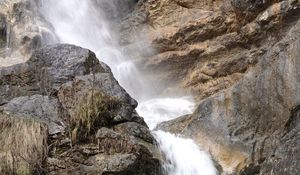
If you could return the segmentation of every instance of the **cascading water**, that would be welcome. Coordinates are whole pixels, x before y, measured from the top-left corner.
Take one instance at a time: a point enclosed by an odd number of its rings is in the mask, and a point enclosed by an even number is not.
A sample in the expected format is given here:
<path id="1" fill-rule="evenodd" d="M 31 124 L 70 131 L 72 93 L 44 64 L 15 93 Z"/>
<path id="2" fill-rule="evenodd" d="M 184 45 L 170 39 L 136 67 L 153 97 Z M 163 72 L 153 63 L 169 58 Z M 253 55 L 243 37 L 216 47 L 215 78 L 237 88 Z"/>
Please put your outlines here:
<path id="1" fill-rule="evenodd" d="M 9 56 L 11 51 L 10 44 L 10 29 L 11 31 L 10 26 L 9 24 L 6 24 L 6 41 L 5 52 L 5 56 L 8 57 Z"/>
<path id="2" fill-rule="evenodd" d="M 166 132 L 160 131 L 155 131 L 154 134 L 156 139 L 159 143 L 161 151 L 165 153 L 166 162 L 163 166 L 165 172 L 169 175 L 213 175 L 217 174 L 214 166 L 208 154 L 200 149 L 193 140 L 181 138 L 175 135 Z"/>
<path id="3" fill-rule="evenodd" d="M 74 44 L 94 51 L 101 60 L 110 66 L 116 78 L 125 89 L 137 99 L 143 97 L 139 90 L 144 88 L 144 83 L 140 77 L 133 63 L 127 59 L 118 47 L 117 40 L 111 33 L 108 23 L 105 18 L 103 12 L 97 8 L 93 8 L 95 4 L 89 0 L 79 1 L 81 0 L 43 0 L 41 10 L 49 22 L 54 26 L 56 34 L 57 34 L 62 43 L 67 43 Z M 136 78 L 127 78 L 134 76 Z"/>
<path id="4" fill-rule="evenodd" d="M 194 104 L 190 98 L 186 97 L 181 97 L 183 98 L 158 98 L 152 99 L 142 102 L 139 106 L 137 110 L 140 115 L 143 116 L 150 129 L 155 129 L 156 125 L 164 121 L 167 121 L 183 115 L 191 113 L 194 107 Z"/>
<path id="5" fill-rule="evenodd" d="M 122 51 L 118 45 L 117 39 L 113 37 L 109 23 L 106 19 L 104 12 L 94 6 L 96 5 L 90 0 L 43 0 L 41 10 L 46 18 L 53 26 L 57 35 L 63 43 L 68 43 L 78 45 L 89 49 L 95 52 L 99 58 L 110 66 L 115 77 L 120 83 L 134 98 L 138 100 L 140 104 L 137 110 L 140 115 L 143 116 L 152 130 L 160 122 L 172 119 L 179 116 L 191 113 L 195 104 L 188 97 L 176 98 L 147 98 L 149 87 L 141 76 L 134 64 Z M 216 175 L 217 173 L 211 160 L 208 154 L 200 150 L 198 146 L 190 139 L 186 139 L 161 131 L 154 131 L 153 133 L 157 140 L 161 151 L 165 154 L 166 160 L 164 166 L 164 172 L 169 175 Z M 101 0 L 112 5 L 114 5 L 111 0 Z"/>

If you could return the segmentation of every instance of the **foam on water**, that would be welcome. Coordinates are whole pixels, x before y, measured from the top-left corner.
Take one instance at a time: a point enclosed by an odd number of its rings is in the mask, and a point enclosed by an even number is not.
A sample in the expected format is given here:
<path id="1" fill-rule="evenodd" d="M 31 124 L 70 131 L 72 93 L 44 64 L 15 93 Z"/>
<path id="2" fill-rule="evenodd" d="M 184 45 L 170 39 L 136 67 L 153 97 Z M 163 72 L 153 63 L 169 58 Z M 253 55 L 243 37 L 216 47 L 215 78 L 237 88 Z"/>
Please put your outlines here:
<path id="1" fill-rule="evenodd" d="M 41 11 L 45 17 L 53 26 L 57 35 L 61 42 L 73 44 L 90 49 L 96 53 L 98 58 L 108 64 L 111 68 L 114 75 L 119 82 L 134 98 L 138 100 L 140 104 L 137 110 L 140 115 L 144 117 L 149 126 L 153 128 L 160 122 L 169 120 L 192 112 L 194 106 L 194 102 L 190 98 L 186 97 L 174 98 L 175 97 L 156 98 L 152 98 L 145 100 L 145 96 L 149 96 L 149 87 L 152 86 L 146 84 L 145 77 L 141 76 L 136 66 L 120 48 L 117 41 L 109 27 L 109 22 L 105 18 L 102 11 L 98 8 L 94 7 L 91 0 L 43 0 Z M 183 138 L 161 131 L 155 131 L 154 134 L 159 144 L 160 149 L 165 155 L 167 160 L 164 165 L 165 173 L 169 175 L 215 175 L 216 171 L 208 154 L 201 150 L 192 140 Z M 111 3 L 111 0 L 102 0 Z"/>
<path id="2" fill-rule="evenodd" d="M 217 172 L 212 161 L 209 156 L 205 151 L 201 150 L 193 140 L 181 138 L 173 134 L 161 131 L 154 131 L 154 135 L 159 144 L 161 150 L 165 155 L 165 163 L 163 166 L 164 171 L 171 175 L 216 175 Z"/>
<path id="3" fill-rule="evenodd" d="M 194 104 L 193 100 L 191 98 L 187 97 L 176 98 L 172 98 L 168 97 L 170 98 L 156 98 L 145 101 L 142 101 L 139 105 L 137 109 L 137 112 L 142 116 L 143 116 L 150 129 L 154 129 L 156 125 L 164 121 L 167 121 L 178 117 L 184 115 L 189 114 L 193 112 Z"/>

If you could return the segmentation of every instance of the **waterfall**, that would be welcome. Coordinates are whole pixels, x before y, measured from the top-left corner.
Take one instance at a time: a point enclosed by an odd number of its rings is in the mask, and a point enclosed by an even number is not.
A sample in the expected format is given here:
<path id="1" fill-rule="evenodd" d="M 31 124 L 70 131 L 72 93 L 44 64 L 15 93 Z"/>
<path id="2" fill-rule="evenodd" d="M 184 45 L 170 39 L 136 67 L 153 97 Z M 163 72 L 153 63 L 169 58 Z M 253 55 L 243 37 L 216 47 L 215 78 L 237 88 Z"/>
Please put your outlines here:
<path id="1" fill-rule="evenodd" d="M 11 33 L 10 29 L 11 31 L 10 26 L 7 22 L 6 27 L 6 40 L 5 53 L 5 57 L 9 57 L 11 53 L 10 42 L 10 37 Z"/>
<path id="2" fill-rule="evenodd" d="M 139 103 L 138 112 L 145 120 L 152 129 L 160 122 L 172 119 L 179 116 L 191 113 L 193 109 L 194 105 L 193 101 L 189 98 L 185 97 L 177 98 L 168 97 L 162 98 L 148 98 L 151 90 L 151 83 L 147 82 L 138 70 L 131 58 L 126 55 L 118 44 L 118 40 L 114 35 L 110 27 L 109 22 L 105 16 L 105 12 L 99 8 L 96 7 L 92 0 L 43 0 L 41 11 L 45 17 L 53 26 L 57 35 L 60 39 L 60 42 L 73 44 L 90 49 L 96 53 L 98 58 L 110 66 L 114 75 L 119 82 L 127 91 L 130 95 L 137 99 Z M 160 149 L 166 155 L 166 161 L 163 166 L 166 174 L 171 175 L 213 175 L 217 174 L 209 155 L 200 149 L 192 140 L 183 138 L 161 131 L 152 132 L 158 141 Z M 112 0 L 101 0 L 109 4 L 113 5 Z"/>
<path id="3" fill-rule="evenodd" d="M 144 96 L 139 89 L 146 89 L 145 84 L 146 84 L 140 76 L 135 66 L 122 52 L 122 51 L 118 45 L 117 39 L 111 34 L 111 30 L 105 17 L 105 14 L 98 8 L 94 8 L 94 3 L 90 0 L 86 0 L 82 1 L 78 0 L 43 0 L 41 11 L 49 22 L 54 26 L 57 35 L 63 43 L 68 43 L 87 48 L 95 52 L 98 58 L 110 66 L 114 75 L 121 85 L 136 99 L 140 99 Z M 127 78 L 133 76 L 136 78 Z"/>

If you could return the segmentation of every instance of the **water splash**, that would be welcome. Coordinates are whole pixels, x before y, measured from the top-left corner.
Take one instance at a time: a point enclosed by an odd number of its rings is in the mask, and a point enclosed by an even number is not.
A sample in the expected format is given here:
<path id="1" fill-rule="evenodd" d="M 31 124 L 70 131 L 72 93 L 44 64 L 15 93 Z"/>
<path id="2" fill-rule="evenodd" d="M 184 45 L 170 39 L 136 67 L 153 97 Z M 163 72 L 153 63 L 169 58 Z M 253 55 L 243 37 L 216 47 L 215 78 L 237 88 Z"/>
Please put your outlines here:
<path id="1" fill-rule="evenodd" d="M 180 98 L 157 98 L 144 101 L 140 103 L 137 109 L 137 112 L 142 116 L 143 116 L 150 129 L 154 129 L 156 126 L 158 124 L 165 121 L 171 120 L 180 116 L 181 116 L 192 113 L 194 108 L 194 103 L 192 99 L 188 97 L 182 97 Z"/>
<path id="2" fill-rule="evenodd" d="M 161 131 L 155 131 L 154 134 L 155 137 L 158 142 L 160 149 L 164 154 L 166 159 L 163 168 L 164 172 L 169 175 L 216 175 L 218 174 L 210 157 L 205 151 L 201 150 L 193 140 L 189 139 L 185 139 L 172 134 Z"/>

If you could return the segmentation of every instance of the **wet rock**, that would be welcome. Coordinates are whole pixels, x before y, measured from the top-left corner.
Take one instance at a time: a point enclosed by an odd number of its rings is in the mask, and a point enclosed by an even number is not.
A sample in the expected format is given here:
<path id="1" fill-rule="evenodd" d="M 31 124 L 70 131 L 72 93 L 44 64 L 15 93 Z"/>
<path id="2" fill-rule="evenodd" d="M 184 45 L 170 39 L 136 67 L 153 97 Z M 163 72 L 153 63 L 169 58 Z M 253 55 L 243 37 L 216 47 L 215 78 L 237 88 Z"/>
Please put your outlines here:
<path id="1" fill-rule="evenodd" d="M 144 162 L 142 157 L 139 156 L 135 154 L 123 154 L 119 155 L 98 155 L 90 158 L 88 161 L 94 162 L 90 169 L 95 170 L 93 169 L 98 169 L 92 173 L 105 174 L 118 175 L 129 174 L 136 175 L 145 174 L 154 175 L 159 174 L 159 170 L 155 169 L 156 163 L 157 162 Z M 85 167 L 85 171 L 87 172 L 91 172 L 91 170 L 87 170 L 87 167 Z M 143 165 L 147 165 L 146 167 Z"/>
<path id="2" fill-rule="evenodd" d="M 102 128 L 97 131 L 96 138 L 97 139 L 100 152 L 103 152 L 108 154 L 123 153 L 133 153 L 137 151 L 138 147 L 133 137 L 126 137 L 126 136 L 116 132 L 113 130 L 106 128 Z"/>
<path id="3" fill-rule="evenodd" d="M 236 8 L 239 8 L 241 10 L 254 10 L 259 8 L 263 8 L 262 7 L 267 5 L 271 3 L 272 1 L 273 0 L 253 0 L 255 1 L 251 0 L 233 0 L 231 1 L 232 5 Z M 275 1 L 273 1 L 273 2 L 277 2 Z"/>
<path id="4" fill-rule="evenodd" d="M 50 167 L 50 174 L 80 174 L 84 173 L 91 174 L 131 174 L 138 175 L 143 174 L 148 175 L 155 175 L 160 174 L 159 156 L 156 148 L 151 144 L 131 135 L 127 135 L 118 131 L 105 127 L 101 127 L 95 135 L 96 144 L 89 143 L 74 145 L 73 148 L 69 148 L 67 152 L 63 154 L 57 155 L 48 159 L 48 164 Z M 58 148 L 58 152 L 62 148 Z M 66 171 L 66 166 L 69 169 Z"/>

